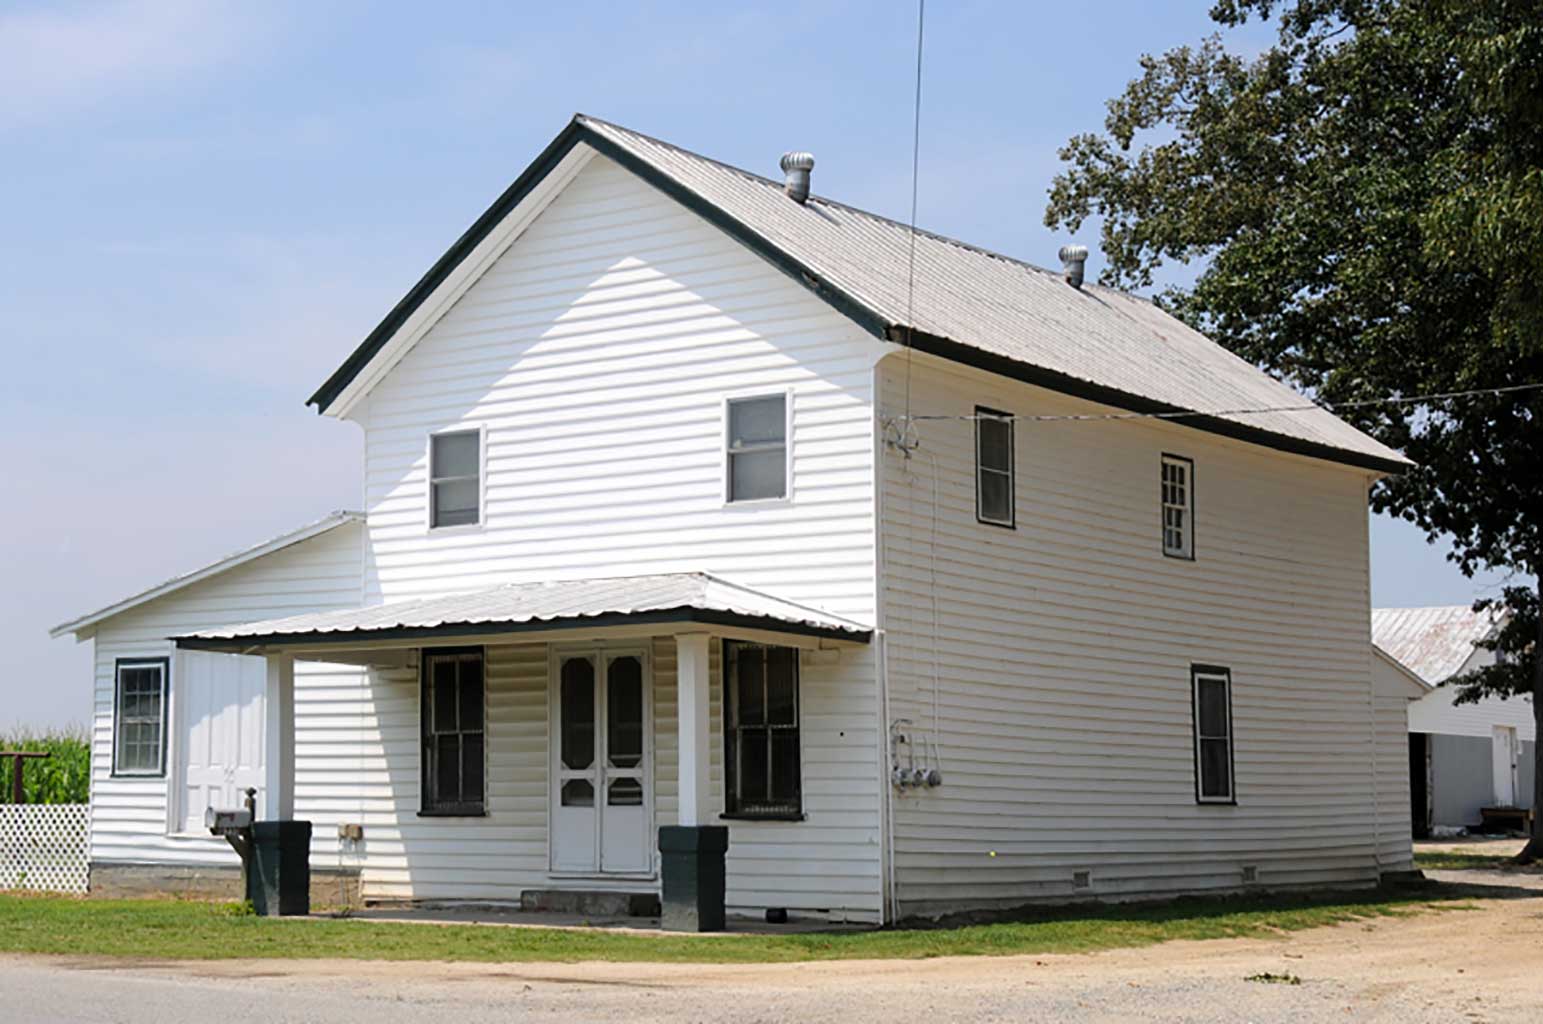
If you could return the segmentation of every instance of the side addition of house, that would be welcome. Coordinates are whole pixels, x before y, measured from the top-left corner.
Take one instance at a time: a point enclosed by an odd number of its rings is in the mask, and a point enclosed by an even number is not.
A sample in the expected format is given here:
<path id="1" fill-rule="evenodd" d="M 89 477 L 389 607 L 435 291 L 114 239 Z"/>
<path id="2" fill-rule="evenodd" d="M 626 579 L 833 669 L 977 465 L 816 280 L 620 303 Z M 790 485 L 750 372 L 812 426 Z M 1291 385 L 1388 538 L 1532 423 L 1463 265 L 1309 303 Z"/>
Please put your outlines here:
<path id="1" fill-rule="evenodd" d="M 376 899 L 505 901 L 538 906 L 605 897 L 634 905 L 660 893 L 660 829 L 726 827 L 728 908 L 873 923 L 970 907 L 1372 882 L 1409 864 L 1408 790 L 1388 786 L 1406 767 L 1402 705 L 1376 696 L 1368 628 L 1367 488 L 1406 461 L 1323 411 L 1235 413 L 1302 404 L 1299 396 L 1143 300 L 940 237 L 808 193 L 806 159 L 772 181 L 583 115 L 565 129 L 311 397 L 319 412 L 357 424 L 364 437 L 362 514 L 343 514 L 61 627 L 97 644 L 93 852 L 98 879 L 210 872 L 232 858 L 187 823 L 249 781 L 261 790 L 260 814 L 314 821 L 313 864 Z"/>

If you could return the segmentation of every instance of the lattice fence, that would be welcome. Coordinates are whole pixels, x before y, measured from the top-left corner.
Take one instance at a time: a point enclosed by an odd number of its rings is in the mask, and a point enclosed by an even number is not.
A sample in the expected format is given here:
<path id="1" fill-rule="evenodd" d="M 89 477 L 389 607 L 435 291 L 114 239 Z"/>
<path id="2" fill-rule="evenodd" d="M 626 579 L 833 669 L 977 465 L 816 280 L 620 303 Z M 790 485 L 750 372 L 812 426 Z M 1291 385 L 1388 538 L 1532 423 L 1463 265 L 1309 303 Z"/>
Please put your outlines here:
<path id="1" fill-rule="evenodd" d="M 43 805 L 0 805 L 0 889 L 85 893 L 88 885 L 88 804 Z"/>

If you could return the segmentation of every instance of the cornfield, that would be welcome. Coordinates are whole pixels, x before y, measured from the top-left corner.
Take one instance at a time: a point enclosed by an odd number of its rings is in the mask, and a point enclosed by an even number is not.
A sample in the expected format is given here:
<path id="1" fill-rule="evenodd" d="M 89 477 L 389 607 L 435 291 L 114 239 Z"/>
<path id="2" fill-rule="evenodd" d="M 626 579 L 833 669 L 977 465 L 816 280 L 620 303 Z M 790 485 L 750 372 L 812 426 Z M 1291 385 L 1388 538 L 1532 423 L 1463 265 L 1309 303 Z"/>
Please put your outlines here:
<path id="1" fill-rule="evenodd" d="M 90 753 L 86 730 L 80 726 L 41 733 L 22 728 L 0 734 L 0 751 L 48 751 L 50 757 L 27 759 L 23 772 L 24 801 L 29 804 L 82 804 L 88 802 Z M 11 800 L 13 758 L 0 758 L 0 803 Z"/>

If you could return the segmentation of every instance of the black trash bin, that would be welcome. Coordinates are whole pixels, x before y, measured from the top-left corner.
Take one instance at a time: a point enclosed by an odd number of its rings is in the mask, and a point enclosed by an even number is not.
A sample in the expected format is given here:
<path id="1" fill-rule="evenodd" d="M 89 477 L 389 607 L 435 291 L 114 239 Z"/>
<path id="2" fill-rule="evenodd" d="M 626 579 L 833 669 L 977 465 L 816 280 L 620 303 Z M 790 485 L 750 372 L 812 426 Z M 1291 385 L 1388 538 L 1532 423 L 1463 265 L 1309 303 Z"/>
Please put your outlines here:
<path id="1" fill-rule="evenodd" d="M 725 930 L 726 902 L 725 854 L 728 844 L 728 828 L 721 826 L 663 826 L 658 830 L 662 865 L 661 928 L 672 931 L 709 932 Z"/>
<path id="2" fill-rule="evenodd" d="M 309 914 L 309 851 L 313 824 L 308 821 L 256 821 L 251 827 L 251 859 L 247 880 L 247 896 L 258 916 L 301 916 Z"/>

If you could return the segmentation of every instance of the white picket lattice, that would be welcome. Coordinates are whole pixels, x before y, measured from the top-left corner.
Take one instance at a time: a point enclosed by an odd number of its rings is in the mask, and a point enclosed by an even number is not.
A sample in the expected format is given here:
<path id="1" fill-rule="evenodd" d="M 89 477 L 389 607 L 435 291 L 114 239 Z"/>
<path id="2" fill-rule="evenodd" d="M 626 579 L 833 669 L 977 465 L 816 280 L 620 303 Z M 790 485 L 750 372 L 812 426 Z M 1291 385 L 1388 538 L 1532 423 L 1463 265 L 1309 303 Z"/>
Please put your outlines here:
<path id="1" fill-rule="evenodd" d="M 85 893 L 88 886 L 88 804 L 43 805 L 0 805 L 0 889 Z"/>

